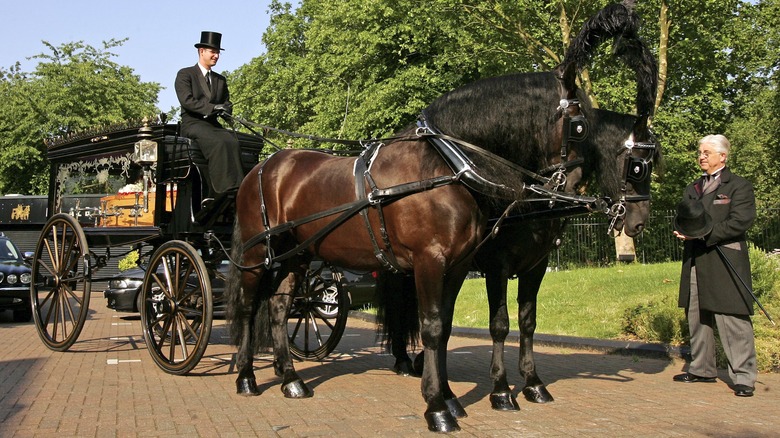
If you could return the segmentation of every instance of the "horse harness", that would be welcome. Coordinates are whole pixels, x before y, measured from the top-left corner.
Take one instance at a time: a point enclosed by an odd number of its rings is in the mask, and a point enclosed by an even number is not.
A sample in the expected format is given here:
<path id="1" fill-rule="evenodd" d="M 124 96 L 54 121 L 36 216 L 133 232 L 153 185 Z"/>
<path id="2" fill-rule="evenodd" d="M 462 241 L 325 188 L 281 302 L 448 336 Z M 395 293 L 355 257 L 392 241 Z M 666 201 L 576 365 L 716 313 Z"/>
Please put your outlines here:
<path id="1" fill-rule="evenodd" d="M 573 109 L 580 104 L 577 99 L 562 99 L 557 110 L 563 120 L 560 162 L 536 172 L 530 171 L 468 142 L 441 133 L 428 122 L 424 112 L 419 117 L 414 138 L 428 140 L 451 168 L 453 175 L 440 176 L 380 189 L 375 182 L 370 172 L 371 164 L 385 143 L 375 141 L 364 144 L 364 148 L 355 161 L 354 169 L 356 200 L 321 212 L 274 226 L 270 225 L 262 188 L 262 174 L 265 163 L 258 170 L 258 180 L 262 222 L 267 231 L 255 235 L 244 243 L 245 250 L 261 243 L 266 245 L 266 258 L 262 263 L 241 269 L 252 269 L 262 266 L 270 269 L 274 262 L 282 261 L 301 253 L 308 247 L 323 238 L 334 229 L 355 215 L 360 214 L 364 220 L 376 257 L 385 269 L 395 272 L 403 270 L 393 252 L 384 218 L 383 203 L 424 191 L 458 182 L 477 192 L 491 196 L 514 200 L 496 222 L 488 236 L 474 249 L 475 253 L 487 239 L 495 235 L 500 224 L 523 197 L 525 191 L 548 197 L 551 206 L 556 200 L 583 207 L 588 211 L 601 210 L 607 213 L 604 201 L 600 198 L 568 194 L 559 191 L 566 183 L 566 172 L 584 163 L 583 157 L 568 159 L 571 142 L 583 142 L 588 136 L 587 120 L 580 114 L 572 115 Z M 465 153 L 464 149 L 483 156 L 541 183 L 537 184 L 522 184 L 519 190 L 490 180 L 481 175 L 474 164 Z M 337 214 L 340 215 L 309 238 L 282 254 L 273 254 L 271 238 L 294 229 L 298 226 Z M 368 212 L 370 207 L 375 207 L 379 220 L 379 237 L 374 231 L 370 223 Z M 551 177 L 542 176 L 551 172 Z"/>

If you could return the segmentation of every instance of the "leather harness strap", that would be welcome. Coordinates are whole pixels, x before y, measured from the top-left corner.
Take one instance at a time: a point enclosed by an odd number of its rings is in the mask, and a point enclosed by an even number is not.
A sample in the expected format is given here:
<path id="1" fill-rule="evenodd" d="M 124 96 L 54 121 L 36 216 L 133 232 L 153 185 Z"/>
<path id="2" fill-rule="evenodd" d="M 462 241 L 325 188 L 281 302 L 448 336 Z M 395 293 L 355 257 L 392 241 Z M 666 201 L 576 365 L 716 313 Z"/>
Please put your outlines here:
<path id="1" fill-rule="evenodd" d="M 370 222 L 368 213 L 370 208 L 361 209 L 360 214 L 364 220 L 369 237 L 373 247 L 375 256 L 384 267 L 394 273 L 402 272 L 402 270 L 393 252 L 387 231 L 383 212 L 382 203 L 373 203 L 370 207 L 374 207 L 378 214 L 380 225 L 379 229 L 384 246 L 384 251 L 379 245 L 375 234 Z M 371 157 L 374 156 L 383 145 L 382 143 L 371 143 L 355 161 L 354 170 L 356 197 L 360 201 L 366 201 L 370 203 L 366 190 L 366 181 L 368 181 L 372 194 L 376 193 L 379 189 L 370 174 L 369 170 Z"/>

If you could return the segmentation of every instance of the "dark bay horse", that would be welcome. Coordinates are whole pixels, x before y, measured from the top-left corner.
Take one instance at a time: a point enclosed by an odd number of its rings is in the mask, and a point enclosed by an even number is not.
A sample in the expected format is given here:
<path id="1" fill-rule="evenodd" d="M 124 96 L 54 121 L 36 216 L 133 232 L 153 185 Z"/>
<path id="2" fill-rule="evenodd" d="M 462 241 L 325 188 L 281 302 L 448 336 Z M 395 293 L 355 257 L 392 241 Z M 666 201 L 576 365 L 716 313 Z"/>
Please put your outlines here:
<path id="1" fill-rule="evenodd" d="M 283 395 L 292 398 L 310 397 L 312 392 L 296 373 L 289 350 L 286 321 L 295 290 L 312 256 L 350 269 L 375 270 L 386 268 L 377 253 L 391 253 L 397 268 L 414 273 L 421 335 L 426 364 L 422 377 L 422 395 L 427 404 L 425 415 L 430 430 L 449 431 L 458 429 L 456 417 L 466 415 L 448 384 L 446 354 L 456 296 L 470 267 L 477 244 L 482 240 L 494 200 L 463 183 L 426 137 L 415 137 L 419 129 L 412 127 L 399 134 L 401 138 L 376 148 L 369 158 L 365 180 L 356 182 L 355 169 L 363 158 L 335 157 L 321 152 L 305 150 L 282 150 L 261 163 L 243 180 L 236 198 L 236 218 L 231 257 L 243 267 L 233 267 L 226 292 L 231 333 L 237 346 L 237 392 L 243 395 L 258 395 L 253 366 L 253 354 L 270 340 L 273 347 L 275 373 L 282 378 Z M 562 148 L 565 115 L 578 116 L 577 104 L 568 108 L 559 101 L 577 98 L 576 69 L 570 63 L 551 72 L 507 76 L 479 81 L 448 93 L 424 111 L 432 126 L 449 119 L 461 121 L 457 138 L 480 146 L 507 161 L 533 173 L 583 157 L 576 143 Z M 369 229 L 354 210 L 355 202 L 376 189 L 412 186 L 420 189 L 377 204 L 367 204 Z M 487 176 L 503 175 L 497 186 L 508 187 L 519 198 L 526 196 L 523 173 L 514 174 L 494 160 L 486 160 L 479 168 Z M 535 136 L 534 148 L 517 147 L 528 136 Z"/>
<path id="2" fill-rule="evenodd" d="M 619 35 L 622 39 L 615 50 L 637 73 L 637 110 L 641 117 L 582 106 L 582 113 L 589 122 L 590 132 L 582 147 L 585 153 L 585 162 L 581 169 L 583 182 L 596 179 L 602 193 L 616 200 L 621 198 L 625 213 L 613 226 L 632 237 L 642 232 L 650 212 L 650 178 L 652 161 L 660 157 L 660 148 L 648 126 L 648 115 L 652 114 L 656 85 L 657 67 L 647 48 L 635 34 L 636 19 L 632 10 L 620 5 L 611 5 L 586 22 L 565 58 L 582 66 L 597 43 L 593 36 Z M 502 226 L 496 239 L 489 240 L 481 247 L 474 260 L 475 268 L 485 275 L 489 305 L 490 329 L 493 345 L 490 375 L 494 386 L 490 398 L 493 408 L 503 410 L 514 410 L 519 408 L 508 384 L 504 359 L 504 343 L 509 331 L 507 307 L 507 287 L 509 278 L 518 275 L 517 300 L 519 304 L 520 349 L 519 370 L 525 381 L 522 391 L 528 401 L 542 403 L 554 400 L 537 374 L 533 354 L 533 336 L 535 331 L 537 294 L 548 265 L 549 255 L 562 231 L 564 221 L 557 218 L 548 219 L 517 221 Z M 396 359 L 394 369 L 401 374 L 419 374 L 419 366 L 413 367 L 405 346 L 416 341 L 416 321 L 403 317 L 416 310 L 413 298 L 407 291 L 414 288 L 413 279 L 395 277 L 383 272 L 380 276 L 380 316 L 392 352 Z M 531 217 L 541 209 L 529 207 Z M 491 211 L 494 218 L 501 212 Z"/>
<path id="3" fill-rule="evenodd" d="M 543 219 L 554 214 L 547 206 L 537 207 L 530 203 L 517 216 L 508 218 L 500 228 L 496 238 L 487 240 L 475 255 L 473 268 L 485 275 L 489 309 L 490 331 L 493 342 L 493 354 L 490 367 L 491 380 L 494 385 L 490 398 L 493 408 L 501 410 L 516 410 L 518 406 L 508 384 L 504 355 L 504 342 L 509 333 L 509 319 L 507 311 L 507 292 L 508 280 L 516 275 L 518 279 L 517 299 L 519 306 L 520 351 L 519 370 L 525 381 L 522 391 L 528 401 L 542 403 L 554 400 L 537 374 L 533 353 L 533 336 L 535 331 L 537 295 L 548 265 L 548 258 L 563 230 L 565 219 L 557 218 Z M 589 108 L 581 108 L 590 123 L 590 133 L 583 147 L 586 159 L 581 169 L 583 182 L 595 178 L 603 194 L 613 199 L 619 199 L 625 189 L 626 200 L 622 231 L 633 237 L 642 231 L 650 213 L 649 191 L 650 177 L 648 166 L 660 153 L 660 148 L 648 127 L 646 118 Z M 413 366 L 405 346 L 415 343 L 417 327 L 414 320 L 406 317 L 416 311 L 414 296 L 407 291 L 414 290 L 414 278 L 382 272 L 379 277 L 378 297 L 382 327 L 388 337 L 388 346 L 397 360 L 393 367 L 400 374 L 418 374 L 420 366 Z M 646 150 L 632 152 L 624 146 L 633 142 L 650 145 Z M 632 165 L 641 167 L 635 171 L 627 171 L 626 166 Z M 493 209 L 491 217 L 497 217 L 501 212 Z M 634 154 L 634 159 L 626 160 L 627 154 Z M 531 218 L 524 220 L 524 213 Z M 542 219 L 534 219 L 537 213 Z"/>

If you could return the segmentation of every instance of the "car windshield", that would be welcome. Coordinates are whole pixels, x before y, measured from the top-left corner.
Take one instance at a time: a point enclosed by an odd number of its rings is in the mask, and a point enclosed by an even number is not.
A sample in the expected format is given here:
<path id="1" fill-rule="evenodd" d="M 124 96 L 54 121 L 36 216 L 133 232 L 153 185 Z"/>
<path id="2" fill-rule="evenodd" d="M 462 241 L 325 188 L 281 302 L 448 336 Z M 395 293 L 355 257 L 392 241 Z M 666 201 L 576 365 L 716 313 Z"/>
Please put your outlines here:
<path id="1" fill-rule="evenodd" d="M 2 240 L 0 243 L 0 261 L 17 260 L 20 258 L 19 253 L 17 249 L 13 243 L 9 240 Z"/>

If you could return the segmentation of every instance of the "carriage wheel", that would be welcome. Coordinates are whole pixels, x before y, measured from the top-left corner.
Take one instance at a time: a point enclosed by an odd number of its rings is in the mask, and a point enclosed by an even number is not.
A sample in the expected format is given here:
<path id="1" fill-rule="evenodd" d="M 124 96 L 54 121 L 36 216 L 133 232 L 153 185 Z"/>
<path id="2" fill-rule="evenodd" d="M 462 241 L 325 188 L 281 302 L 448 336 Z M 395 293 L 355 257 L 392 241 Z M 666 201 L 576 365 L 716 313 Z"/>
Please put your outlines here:
<path id="1" fill-rule="evenodd" d="M 55 351 L 65 351 L 75 343 L 83 327 L 88 312 L 91 289 L 91 280 L 89 268 L 89 251 L 84 231 L 76 220 L 70 215 L 60 213 L 54 215 L 45 225 L 37 244 L 32 265 L 30 291 L 34 320 L 40 338 L 47 347 Z"/>
<path id="2" fill-rule="evenodd" d="M 156 364 L 167 373 L 178 375 L 186 374 L 196 366 L 202 357 L 208 344 L 212 325 L 213 307 L 211 284 L 206 267 L 201 257 L 191 245 L 183 241 L 173 240 L 165 243 L 156 250 L 149 262 L 141 289 L 140 310 L 142 329 L 147 348 Z"/>
<path id="3" fill-rule="evenodd" d="M 288 331 L 290 351 L 293 356 L 300 360 L 320 360 L 324 358 L 334 350 L 343 335 L 347 320 L 349 309 L 349 296 L 343 289 L 340 274 L 331 267 L 332 277 L 328 278 L 323 276 L 322 269 L 314 272 L 308 271 L 303 285 L 296 294 L 288 319 Z"/>

